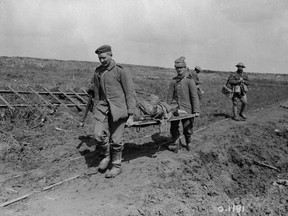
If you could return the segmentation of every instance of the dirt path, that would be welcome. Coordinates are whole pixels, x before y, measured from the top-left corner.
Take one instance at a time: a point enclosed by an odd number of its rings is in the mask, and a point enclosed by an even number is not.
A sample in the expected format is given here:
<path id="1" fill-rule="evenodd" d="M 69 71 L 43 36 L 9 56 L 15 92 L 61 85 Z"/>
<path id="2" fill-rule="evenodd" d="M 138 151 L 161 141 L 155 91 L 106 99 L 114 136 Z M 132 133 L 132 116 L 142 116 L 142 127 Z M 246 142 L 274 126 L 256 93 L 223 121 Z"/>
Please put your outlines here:
<path id="1" fill-rule="evenodd" d="M 276 106 L 248 114 L 248 120 L 236 122 L 229 119 L 201 130 L 194 134 L 194 148 L 192 152 L 183 149 L 177 154 L 170 152 L 163 147 L 157 153 L 157 146 L 150 149 L 144 148 L 128 149 L 124 155 L 123 173 L 114 179 L 105 179 L 103 174 L 99 173 L 92 175 L 82 175 L 87 168 L 87 158 L 83 157 L 69 165 L 78 167 L 75 171 L 70 167 L 69 178 L 78 174 L 83 176 L 46 191 L 36 193 L 25 200 L 4 208 L 0 209 L 0 215 L 6 216 L 10 215 L 41 216 L 55 215 L 68 216 L 91 215 L 89 216 L 106 215 L 112 216 L 127 215 L 133 216 L 164 215 L 170 216 L 179 215 L 231 215 L 238 212 L 242 215 L 288 215 L 288 109 L 277 106 Z M 96 169 L 92 166 L 90 170 Z"/>

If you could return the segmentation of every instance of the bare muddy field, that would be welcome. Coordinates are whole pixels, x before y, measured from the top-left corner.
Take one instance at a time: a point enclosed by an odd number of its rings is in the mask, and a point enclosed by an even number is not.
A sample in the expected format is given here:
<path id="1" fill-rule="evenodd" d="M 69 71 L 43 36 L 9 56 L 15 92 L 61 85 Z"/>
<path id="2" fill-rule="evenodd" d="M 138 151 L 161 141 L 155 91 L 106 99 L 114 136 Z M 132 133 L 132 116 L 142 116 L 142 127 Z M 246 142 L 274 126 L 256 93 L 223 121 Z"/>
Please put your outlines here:
<path id="1" fill-rule="evenodd" d="M 101 158 L 101 154 L 92 136 L 93 128 L 93 118 L 90 112 L 85 127 L 79 127 L 78 122 L 84 113 L 74 107 L 68 109 L 60 106 L 52 110 L 45 106 L 18 108 L 13 111 L 0 108 L 0 200 L 0 215 L 130 215 L 160 215 L 267 215 L 288 215 L 288 109 L 279 105 L 288 100 L 288 76 L 254 73 L 249 73 L 251 80 L 248 98 L 248 120 L 239 122 L 230 121 L 231 101 L 221 94 L 221 89 L 230 73 L 222 72 L 205 71 L 199 75 L 203 83 L 202 87 L 205 92 L 201 105 L 201 116 L 195 120 L 194 149 L 189 152 L 183 148 L 178 154 L 168 151 L 165 144 L 169 139 L 169 133 L 158 134 L 158 126 L 151 126 L 138 130 L 131 128 L 125 131 L 125 146 L 123 158 L 123 173 L 114 179 L 105 179 L 103 174 L 96 171 Z M 1 89 L 7 89 L 8 84 L 15 89 L 22 90 L 30 86 L 40 91 L 43 87 L 51 90 L 59 88 L 63 90 L 80 92 L 86 88 L 92 76 L 93 69 L 98 63 L 19 58 L 0 57 Z M 133 75 L 138 97 L 145 97 L 146 94 L 153 93 L 165 98 L 169 82 L 174 75 L 173 69 L 130 65 L 124 65 Z M 0 94 L 8 100 L 17 100 L 11 96 Z"/>

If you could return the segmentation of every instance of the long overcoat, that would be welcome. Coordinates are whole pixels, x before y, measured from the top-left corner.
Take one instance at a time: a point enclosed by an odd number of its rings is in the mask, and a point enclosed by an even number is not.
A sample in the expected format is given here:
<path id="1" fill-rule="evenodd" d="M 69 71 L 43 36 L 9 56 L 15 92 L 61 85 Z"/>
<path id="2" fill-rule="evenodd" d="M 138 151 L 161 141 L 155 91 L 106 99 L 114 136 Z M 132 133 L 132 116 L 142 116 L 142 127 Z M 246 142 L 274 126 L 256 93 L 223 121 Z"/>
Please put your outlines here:
<path id="1" fill-rule="evenodd" d="M 201 112 L 200 111 L 200 105 L 198 96 L 197 92 L 197 88 L 195 83 L 193 79 L 188 76 L 181 79 L 178 78 L 180 77 L 174 77 L 171 82 L 169 86 L 168 94 L 167 99 L 167 103 L 170 104 L 176 103 L 178 104 L 178 108 L 184 110 L 189 114 L 193 114 Z"/>
<path id="2" fill-rule="evenodd" d="M 95 69 L 94 75 L 92 79 L 90 88 L 94 88 L 96 101 L 98 101 L 94 109 L 96 119 L 101 120 L 110 112 L 114 123 L 121 118 L 129 117 L 127 115 L 133 115 L 135 107 L 135 94 L 132 76 L 129 71 L 125 70 L 112 59 L 111 62 L 107 68 L 101 65 Z"/>

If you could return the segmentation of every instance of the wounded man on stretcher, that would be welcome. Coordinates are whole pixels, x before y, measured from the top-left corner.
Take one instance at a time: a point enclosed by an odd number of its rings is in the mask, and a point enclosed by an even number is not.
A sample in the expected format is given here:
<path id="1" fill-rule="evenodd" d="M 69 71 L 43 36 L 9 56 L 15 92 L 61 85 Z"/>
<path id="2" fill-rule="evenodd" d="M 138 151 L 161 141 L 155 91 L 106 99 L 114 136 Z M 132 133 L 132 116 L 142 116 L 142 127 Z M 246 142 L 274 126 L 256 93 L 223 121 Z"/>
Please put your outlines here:
<path id="1" fill-rule="evenodd" d="M 141 122 L 147 120 L 156 120 L 154 121 L 161 120 L 171 120 L 175 118 L 178 119 L 182 117 L 185 118 L 186 116 L 189 117 L 194 117 L 194 116 L 187 114 L 187 112 L 178 108 L 178 104 L 169 105 L 165 102 L 159 99 L 159 97 L 155 95 L 151 94 L 146 100 L 142 99 L 138 99 L 137 101 L 136 108 L 133 119 L 134 123 L 129 126 L 137 125 L 141 125 Z"/>

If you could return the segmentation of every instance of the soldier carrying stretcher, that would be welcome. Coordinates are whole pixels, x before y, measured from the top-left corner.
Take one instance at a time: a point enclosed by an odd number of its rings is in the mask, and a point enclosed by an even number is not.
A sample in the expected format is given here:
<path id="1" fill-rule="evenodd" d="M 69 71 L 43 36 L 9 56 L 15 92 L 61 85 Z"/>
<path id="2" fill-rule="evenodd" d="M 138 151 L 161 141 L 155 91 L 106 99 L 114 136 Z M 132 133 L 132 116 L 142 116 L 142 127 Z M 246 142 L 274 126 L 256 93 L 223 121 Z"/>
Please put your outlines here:
<path id="1" fill-rule="evenodd" d="M 187 69 L 185 61 L 185 57 L 181 57 L 175 60 L 175 69 L 177 73 L 177 76 L 173 78 L 170 84 L 168 92 L 167 101 L 169 105 L 177 104 L 178 109 L 184 110 L 189 114 L 195 114 L 199 115 L 200 109 L 199 97 L 198 97 L 196 84 L 195 83 L 191 76 L 187 76 Z M 183 134 L 185 138 L 186 143 L 186 147 L 188 151 L 190 150 L 192 145 L 192 141 L 191 137 L 193 133 L 193 129 L 194 117 L 187 119 L 183 119 L 181 120 L 183 127 Z M 180 135 L 179 126 L 180 120 L 171 122 L 170 132 L 172 137 L 174 141 L 169 147 L 170 151 L 178 152 L 180 146 L 179 139 Z"/>
<path id="2" fill-rule="evenodd" d="M 133 121 L 133 115 L 135 107 L 135 98 L 134 87 L 132 77 L 129 72 L 115 62 L 112 58 L 112 53 L 110 45 L 103 45 L 96 50 L 95 52 L 98 56 L 101 65 L 95 69 L 95 70 L 88 93 L 97 97 L 97 103 L 94 107 L 94 116 L 96 121 L 95 125 L 94 136 L 98 143 L 102 148 L 105 156 L 98 166 L 100 171 L 106 171 L 111 160 L 112 163 L 112 169 L 104 175 L 107 178 L 113 178 L 121 173 L 122 169 L 121 168 L 122 153 L 124 146 L 122 139 L 122 137 L 124 130 L 125 124 L 130 125 Z"/>

